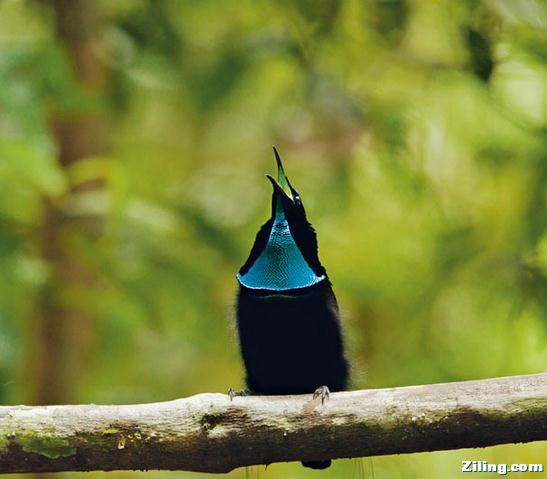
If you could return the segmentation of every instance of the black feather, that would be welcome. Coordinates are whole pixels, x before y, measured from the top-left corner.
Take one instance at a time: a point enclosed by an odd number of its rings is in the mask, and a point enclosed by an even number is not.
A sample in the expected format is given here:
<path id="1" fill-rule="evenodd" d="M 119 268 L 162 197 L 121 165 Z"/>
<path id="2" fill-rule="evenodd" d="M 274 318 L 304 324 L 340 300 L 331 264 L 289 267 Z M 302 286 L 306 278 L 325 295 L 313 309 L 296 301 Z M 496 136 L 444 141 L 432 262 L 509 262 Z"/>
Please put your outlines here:
<path id="1" fill-rule="evenodd" d="M 337 303 L 329 281 L 325 280 L 318 284 L 308 288 L 286 291 L 282 293 L 263 290 L 252 290 L 240 285 L 237 304 L 237 321 L 241 350 L 247 374 L 247 387 L 255 393 L 275 395 L 313 393 L 318 387 L 326 385 L 332 392 L 346 390 L 348 377 L 348 364 L 345 358 Z"/>
<path id="2" fill-rule="evenodd" d="M 285 216 L 289 225 L 291 235 L 307 263 L 317 276 L 324 276 L 323 280 L 311 286 L 281 291 L 249 288 L 240 283 L 237 301 L 237 325 L 242 355 L 247 374 L 246 379 L 247 386 L 253 393 L 273 395 L 314 393 L 319 386 L 327 386 L 332 392 L 346 390 L 350 368 L 345 357 L 338 305 L 325 269 L 319 261 L 316 234 L 308 220 L 298 192 L 291 186 L 292 198 L 276 191 L 275 184 L 272 200 L 272 217 L 260 228 L 248 259 L 239 271 L 239 275 L 245 275 L 253 265 L 267 244 L 276 212 L 277 201 L 281 201 Z M 330 465 L 330 460 L 302 462 L 304 466 L 323 470 Z"/>

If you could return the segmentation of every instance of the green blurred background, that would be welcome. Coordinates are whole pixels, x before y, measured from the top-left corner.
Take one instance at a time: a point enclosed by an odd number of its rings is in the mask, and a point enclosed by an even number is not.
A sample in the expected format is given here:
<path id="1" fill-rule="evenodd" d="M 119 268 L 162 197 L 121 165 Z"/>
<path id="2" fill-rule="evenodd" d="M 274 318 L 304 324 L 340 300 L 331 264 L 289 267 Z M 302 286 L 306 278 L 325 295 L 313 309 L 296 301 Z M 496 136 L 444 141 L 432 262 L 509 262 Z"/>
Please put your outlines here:
<path id="1" fill-rule="evenodd" d="M 165 400 L 244 385 L 233 322 L 235 273 L 246 258 L 258 227 L 268 217 L 271 188 L 263 175 L 275 171 L 271 145 L 277 144 L 293 184 L 300 190 L 319 237 L 320 251 L 341 305 L 356 389 L 453 381 L 546 371 L 547 361 L 547 3 L 537 0 L 435 0 L 166 1 L 4 0 L 0 2 L 0 398 L 2 404 L 101 403 L 136 403 Z M 547 443 L 372 459 L 376 478 L 459 477 L 462 459 L 509 463 L 547 462 Z M 353 477 L 355 462 L 346 459 L 321 474 L 291 463 L 231 472 L 230 477 L 260 474 L 260 478 Z M 88 473 L 87 477 L 203 477 L 192 473 Z"/>

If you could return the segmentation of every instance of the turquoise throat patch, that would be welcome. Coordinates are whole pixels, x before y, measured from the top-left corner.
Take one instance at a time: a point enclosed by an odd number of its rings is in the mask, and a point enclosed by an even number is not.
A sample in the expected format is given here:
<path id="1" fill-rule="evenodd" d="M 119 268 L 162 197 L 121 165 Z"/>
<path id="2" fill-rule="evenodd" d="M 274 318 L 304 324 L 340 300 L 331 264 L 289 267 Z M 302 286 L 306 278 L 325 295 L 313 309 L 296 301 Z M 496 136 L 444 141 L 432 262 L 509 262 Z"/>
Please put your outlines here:
<path id="1" fill-rule="evenodd" d="M 291 234 L 284 212 L 281 207 L 277 207 L 276 213 L 269 238 L 265 248 L 245 275 L 237 274 L 237 278 L 242 285 L 248 288 L 281 291 L 308 287 L 318 283 L 325 279 L 325 275 L 317 276 L 307 263 L 294 240 Z"/>

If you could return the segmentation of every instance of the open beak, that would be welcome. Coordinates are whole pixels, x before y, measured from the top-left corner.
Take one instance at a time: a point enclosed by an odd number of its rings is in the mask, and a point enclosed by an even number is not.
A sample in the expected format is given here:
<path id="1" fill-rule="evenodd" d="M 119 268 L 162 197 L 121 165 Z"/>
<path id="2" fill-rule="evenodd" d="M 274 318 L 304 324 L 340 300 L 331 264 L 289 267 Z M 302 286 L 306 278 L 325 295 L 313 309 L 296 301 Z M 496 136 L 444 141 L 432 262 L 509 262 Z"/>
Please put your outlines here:
<path id="1" fill-rule="evenodd" d="M 292 192 L 290 183 L 284 171 L 281 159 L 277 150 L 275 146 L 273 148 L 277 164 L 278 170 L 278 176 L 277 180 L 270 175 L 266 175 L 272 184 L 275 190 L 282 194 L 286 196 L 292 201 L 294 201 L 293 193 Z"/>

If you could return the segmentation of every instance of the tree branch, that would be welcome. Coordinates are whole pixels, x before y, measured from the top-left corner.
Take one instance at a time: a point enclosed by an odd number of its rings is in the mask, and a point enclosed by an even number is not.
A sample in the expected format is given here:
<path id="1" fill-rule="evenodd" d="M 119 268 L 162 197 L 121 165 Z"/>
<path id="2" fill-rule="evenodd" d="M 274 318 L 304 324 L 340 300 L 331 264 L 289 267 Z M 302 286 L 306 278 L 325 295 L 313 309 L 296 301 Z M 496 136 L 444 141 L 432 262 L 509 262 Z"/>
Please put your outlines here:
<path id="1" fill-rule="evenodd" d="M 152 469 L 183 470 L 221 473 L 242 466 L 287 461 L 353 457 L 489 446 L 504 443 L 527 442 L 547 439 L 547 373 L 534 375 L 443 384 L 335 393 L 323 404 L 309 396 L 237 397 L 232 401 L 224 394 L 204 394 L 168 402 L 118 406 L 76 405 L 39 407 L 11 406 L 0 407 L 0 473 L 26 472 Z"/>

